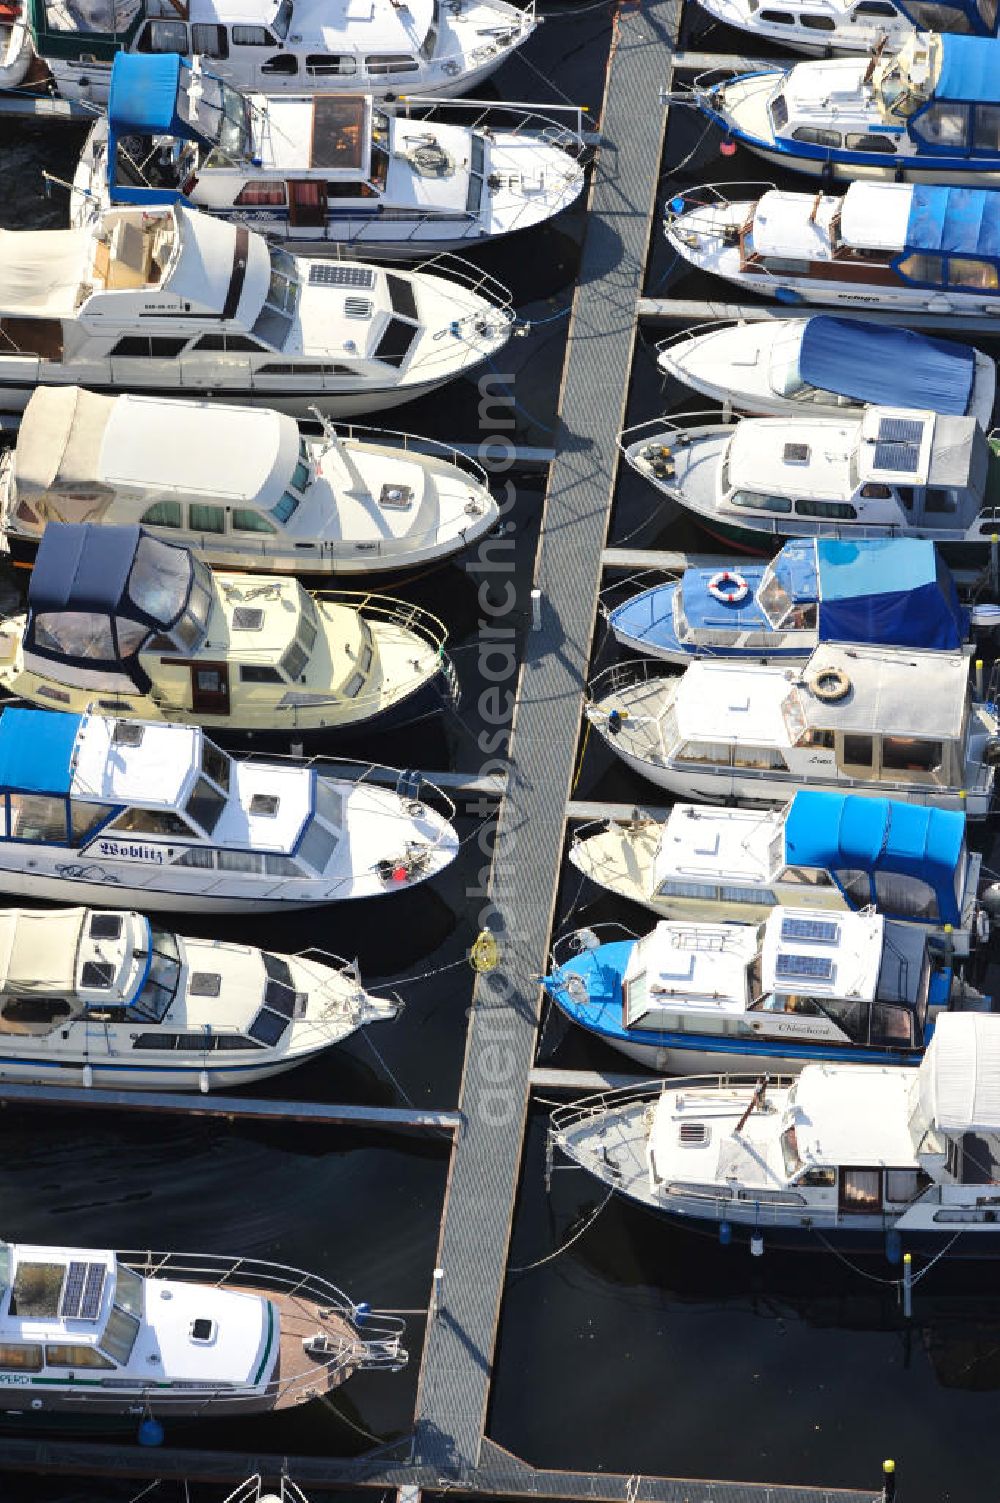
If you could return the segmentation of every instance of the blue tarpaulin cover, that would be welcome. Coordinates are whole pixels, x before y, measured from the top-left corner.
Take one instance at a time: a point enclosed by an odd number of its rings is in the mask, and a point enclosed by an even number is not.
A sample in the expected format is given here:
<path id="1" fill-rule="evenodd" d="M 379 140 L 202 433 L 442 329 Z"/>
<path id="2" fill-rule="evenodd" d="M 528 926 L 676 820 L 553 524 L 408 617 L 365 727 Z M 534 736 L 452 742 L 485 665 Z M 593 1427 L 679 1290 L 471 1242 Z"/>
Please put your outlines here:
<path id="1" fill-rule="evenodd" d="M 912 189 L 905 243 L 906 251 L 945 252 L 992 257 L 1000 257 L 1000 190 L 974 189 L 916 184 Z"/>
<path id="2" fill-rule="evenodd" d="M 185 123 L 178 115 L 176 105 L 181 82 L 181 70 L 187 66 L 178 54 L 132 54 L 120 50 L 113 61 L 108 108 L 109 127 L 112 133 L 136 132 L 146 134 L 190 135 Z"/>
<path id="3" fill-rule="evenodd" d="M 790 864 L 832 870 L 882 871 L 912 876 L 930 884 L 937 896 L 941 923 L 961 923 L 956 894 L 956 874 L 963 850 L 965 835 L 965 814 L 877 798 L 808 790 L 795 794 L 785 820 L 786 861 Z"/>
<path id="4" fill-rule="evenodd" d="M 95 611 L 113 614 L 124 600 L 129 576 L 142 533 L 140 526 L 94 526 L 87 524 L 67 524 L 46 528 L 40 542 L 28 592 L 29 609 L 33 612 L 66 610 Z M 134 603 L 129 602 L 125 611 L 131 618 L 137 615 Z"/>
<path id="5" fill-rule="evenodd" d="M 65 712 L 7 708 L 0 715 L 0 787 L 6 790 L 64 795 L 69 792 L 73 776 L 72 755 L 82 716 Z"/>
<path id="6" fill-rule="evenodd" d="M 870 326 L 859 321 L 821 315 L 806 319 L 800 347 L 799 368 L 802 379 L 810 385 L 868 403 L 924 409 L 961 417 L 967 413 L 974 383 L 975 353 L 971 346 L 954 344 L 901 328 Z"/>
<path id="7" fill-rule="evenodd" d="M 892 538 L 854 542 L 832 539 L 815 541 L 819 586 L 819 637 L 821 641 L 864 642 L 948 650 L 960 647 L 967 638 L 969 617 L 959 601 L 953 578 L 930 541 Z"/>
<path id="8" fill-rule="evenodd" d="M 941 49 L 941 67 L 934 93 L 936 99 L 963 102 L 997 103 L 997 80 L 1000 75 L 1000 41 L 993 38 L 946 33 L 938 38 Z"/>

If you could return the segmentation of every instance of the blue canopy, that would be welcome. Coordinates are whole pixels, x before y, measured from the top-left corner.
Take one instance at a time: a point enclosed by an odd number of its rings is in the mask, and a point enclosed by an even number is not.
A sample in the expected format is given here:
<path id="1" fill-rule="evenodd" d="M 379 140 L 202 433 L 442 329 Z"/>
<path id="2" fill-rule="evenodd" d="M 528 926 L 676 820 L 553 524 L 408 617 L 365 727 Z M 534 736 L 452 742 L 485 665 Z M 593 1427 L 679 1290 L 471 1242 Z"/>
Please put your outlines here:
<path id="1" fill-rule="evenodd" d="M 866 642 L 950 651 L 962 646 L 968 635 L 969 615 L 959 601 L 953 577 L 929 540 L 893 538 L 851 542 L 832 539 L 817 540 L 815 544 L 819 581 L 819 641 Z"/>
<path id="2" fill-rule="evenodd" d="M 796 792 L 785 820 L 785 846 L 787 863 L 823 869 L 897 873 L 920 879 L 931 886 L 937 897 L 941 923 L 961 923 L 956 894 L 956 874 L 963 850 L 966 819 L 964 813 L 931 808 L 884 799 L 817 791 Z"/>
<path id="3" fill-rule="evenodd" d="M 181 85 L 181 70 L 190 71 L 179 55 L 170 53 L 156 54 L 136 54 L 120 51 L 115 56 L 112 68 L 108 107 L 109 128 L 112 135 L 120 133 L 164 134 L 190 138 L 190 129 L 177 112 L 177 100 Z"/>
<path id="4" fill-rule="evenodd" d="M 82 716 L 64 712 L 7 708 L 0 715 L 0 787 L 6 790 L 55 795 L 69 794 L 73 774 L 72 756 Z"/>
<path id="5" fill-rule="evenodd" d="M 972 393 L 975 368 L 975 351 L 968 345 L 957 345 L 903 328 L 870 325 L 859 321 L 821 315 L 805 320 L 798 363 L 802 380 L 820 389 L 832 391 L 860 402 L 931 410 L 950 415 L 965 416 Z M 1000 48 L 1000 42 L 987 44 Z"/>
<path id="6" fill-rule="evenodd" d="M 983 102 L 996 104 L 998 100 L 997 79 L 1000 74 L 1000 41 L 990 37 L 943 33 L 938 39 L 941 50 L 941 67 L 934 93 L 936 99 L 960 102 Z"/>
<path id="7" fill-rule="evenodd" d="M 963 255 L 1000 257 L 1000 191 L 915 184 L 912 191 L 905 241 L 906 251 L 942 252 Z"/>

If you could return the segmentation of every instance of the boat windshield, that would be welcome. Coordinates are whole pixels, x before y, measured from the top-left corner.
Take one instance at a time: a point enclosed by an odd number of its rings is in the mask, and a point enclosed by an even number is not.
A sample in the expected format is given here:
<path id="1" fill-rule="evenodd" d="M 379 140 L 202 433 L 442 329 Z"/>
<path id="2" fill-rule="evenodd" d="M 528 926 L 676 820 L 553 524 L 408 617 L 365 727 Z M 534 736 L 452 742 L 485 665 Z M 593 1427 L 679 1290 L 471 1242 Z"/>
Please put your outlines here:
<path id="1" fill-rule="evenodd" d="M 194 787 L 184 807 L 184 813 L 208 835 L 212 834 L 226 805 L 226 796 L 203 772 L 197 779 Z"/>
<path id="2" fill-rule="evenodd" d="M 795 1127 L 793 1122 L 780 1135 L 780 1142 L 786 1177 L 790 1180 L 802 1167 L 802 1160 L 799 1154 Z"/>
<path id="3" fill-rule="evenodd" d="M 144 1280 L 116 1259 L 116 1278 L 111 1310 L 99 1343 L 100 1350 L 118 1364 L 125 1365 L 129 1362 L 140 1328 L 143 1311 Z"/>
<path id="4" fill-rule="evenodd" d="M 778 578 L 773 563 L 767 566 L 757 597 L 758 603 L 768 618 L 771 626 L 776 628 L 791 608 L 793 600 Z"/>
<path id="5" fill-rule="evenodd" d="M 181 962 L 177 940 L 172 933 L 153 927 L 150 932 L 150 963 L 147 977 L 140 991 L 130 1005 L 128 1017 L 162 1023 L 178 990 L 181 972 Z"/>
<path id="6" fill-rule="evenodd" d="M 189 103 L 185 112 L 191 117 L 189 123 L 215 143 L 205 160 L 205 167 L 221 167 L 250 155 L 252 147 L 251 110 L 248 101 L 234 89 L 220 80 L 213 78 L 203 81 L 203 96 L 195 108 Z"/>
<path id="7" fill-rule="evenodd" d="M 171 633 L 187 651 L 194 652 L 206 636 L 211 609 L 213 592 L 210 572 L 204 562 L 192 560 L 193 564 L 192 584 L 186 606 L 181 616 L 171 629 Z"/>
<path id="8" fill-rule="evenodd" d="M 270 279 L 264 303 L 253 326 L 252 333 L 277 349 L 283 349 L 294 322 L 300 293 L 300 280 L 295 259 L 287 252 L 270 245 Z"/>
<path id="9" fill-rule="evenodd" d="M 270 24 L 273 30 L 281 40 L 286 40 L 292 19 L 293 9 L 292 0 L 280 0 L 277 10 Z"/>

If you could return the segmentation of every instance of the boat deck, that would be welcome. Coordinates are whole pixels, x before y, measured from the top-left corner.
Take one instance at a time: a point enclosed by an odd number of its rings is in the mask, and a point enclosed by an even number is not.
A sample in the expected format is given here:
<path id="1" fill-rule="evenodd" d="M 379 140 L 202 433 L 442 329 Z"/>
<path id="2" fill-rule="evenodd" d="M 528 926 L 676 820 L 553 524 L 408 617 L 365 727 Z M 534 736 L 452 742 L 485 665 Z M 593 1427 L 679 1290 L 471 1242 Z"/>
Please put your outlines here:
<path id="1" fill-rule="evenodd" d="M 295 1407 L 331 1392 L 348 1379 L 357 1368 L 358 1341 L 350 1325 L 338 1312 L 298 1295 L 262 1291 L 276 1308 L 280 1323 L 280 1351 L 278 1367 L 269 1389 L 273 1409 L 280 1410 Z M 327 1354 L 311 1354 L 306 1347 L 318 1337 L 330 1345 Z"/>

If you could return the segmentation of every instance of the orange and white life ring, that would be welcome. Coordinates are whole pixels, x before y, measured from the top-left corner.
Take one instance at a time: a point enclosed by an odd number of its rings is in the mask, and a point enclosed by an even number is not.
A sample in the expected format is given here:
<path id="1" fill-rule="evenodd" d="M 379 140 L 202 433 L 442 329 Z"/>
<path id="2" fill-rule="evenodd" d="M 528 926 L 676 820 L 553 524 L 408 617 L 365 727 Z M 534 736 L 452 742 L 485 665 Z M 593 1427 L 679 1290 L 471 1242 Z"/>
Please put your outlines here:
<path id="1" fill-rule="evenodd" d="M 749 592 L 749 586 L 744 577 L 735 570 L 726 569 L 717 572 L 708 581 L 708 592 L 720 603 L 737 606 L 745 600 Z"/>

